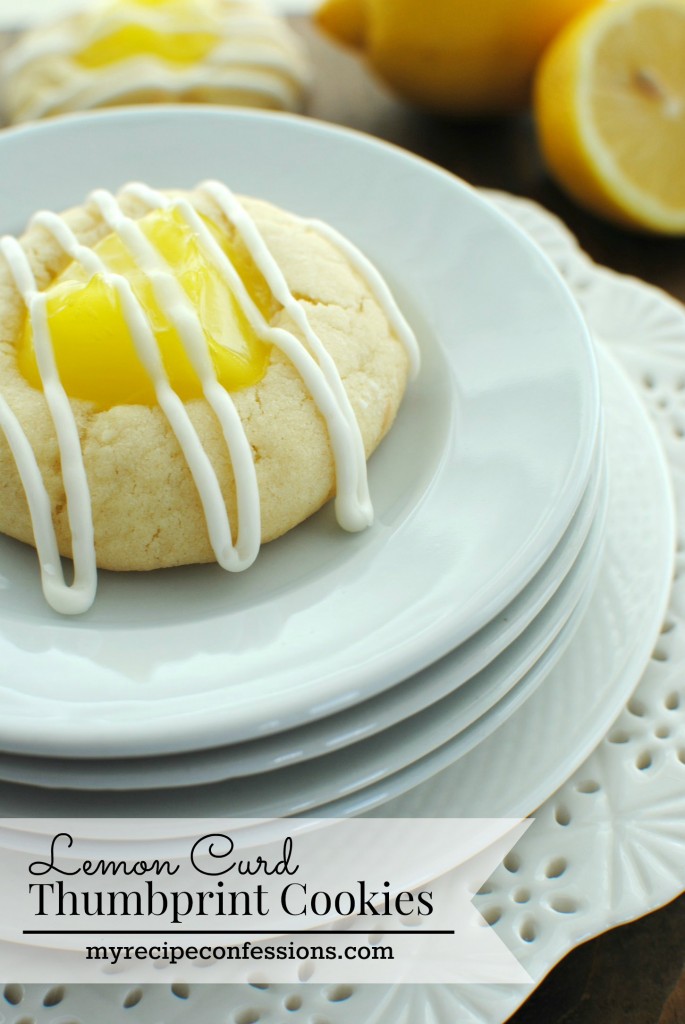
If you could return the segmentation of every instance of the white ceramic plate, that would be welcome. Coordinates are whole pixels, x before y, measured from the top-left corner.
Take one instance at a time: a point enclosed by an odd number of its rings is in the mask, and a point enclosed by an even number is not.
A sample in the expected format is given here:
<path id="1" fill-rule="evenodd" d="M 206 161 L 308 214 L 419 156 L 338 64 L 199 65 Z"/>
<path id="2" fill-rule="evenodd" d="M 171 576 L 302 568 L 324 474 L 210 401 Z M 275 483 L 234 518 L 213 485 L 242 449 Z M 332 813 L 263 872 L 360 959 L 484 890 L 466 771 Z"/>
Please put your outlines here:
<path id="1" fill-rule="evenodd" d="M 369 700 L 307 725 L 229 747 L 151 758 L 131 758 L 106 760 L 38 758 L 0 753 L 0 779 L 59 788 L 134 789 L 188 785 L 267 772 L 323 755 L 361 741 L 415 715 L 458 689 L 448 707 L 451 735 L 467 727 L 500 700 L 521 677 L 563 625 L 584 585 L 587 560 L 597 555 L 608 494 L 604 444 L 600 445 L 590 484 L 569 529 L 546 564 L 518 598 L 478 634 L 419 674 Z"/>
<path id="2" fill-rule="evenodd" d="M 98 798 L 107 806 L 119 797 L 140 816 L 153 816 L 152 805 L 179 806 L 190 792 L 193 806 L 209 807 L 219 800 L 232 817 L 280 818 L 300 814 L 328 814 L 328 804 L 337 808 L 352 800 L 355 807 L 375 806 L 386 781 L 393 792 L 417 771 L 425 771 L 435 759 L 452 761 L 463 756 L 485 738 L 543 682 L 578 631 L 596 582 L 603 529 L 590 539 L 591 551 L 580 575 L 585 586 L 575 606 L 565 607 L 561 622 L 546 630 L 547 617 L 544 612 L 533 625 L 539 647 L 520 672 L 504 674 L 502 686 L 507 695 L 468 727 L 461 729 L 458 713 L 462 691 L 458 691 L 405 722 L 327 756 L 273 771 L 240 778 L 227 778 L 220 756 L 207 761 L 201 754 L 169 756 L 162 770 L 138 761 L 139 775 L 133 779 L 125 767 L 121 776 L 114 761 L 93 771 L 74 762 L 56 773 L 39 768 L 33 779 L 18 780 L 31 788 L 31 799 L 39 789 L 56 793 L 59 803 L 70 800 L 70 790 L 80 814 L 93 814 Z M 485 694 L 499 685 L 497 660 L 482 673 Z M 336 813 L 336 817 L 349 816 L 347 811 Z"/>
<path id="3" fill-rule="evenodd" d="M 0 661 L 2 668 L 0 747 L 16 752 L 96 757 L 194 750 L 276 732 L 350 706 L 406 678 L 478 631 L 516 597 L 549 557 L 568 526 L 587 485 L 598 428 L 599 405 L 596 368 L 584 325 L 565 286 L 545 258 L 509 221 L 456 179 L 394 148 L 354 133 L 293 117 L 188 107 L 129 110 L 56 120 L 3 133 L 0 139 L 0 230 L 19 230 L 37 207 L 59 209 L 79 201 L 95 185 L 114 187 L 138 177 L 160 186 L 188 186 L 206 177 L 223 177 L 235 188 L 330 221 L 357 242 L 386 274 L 421 338 L 425 365 L 388 440 L 371 462 L 371 484 L 378 517 L 375 528 L 352 538 L 334 528 L 330 508 L 264 551 L 251 572 L 229 579 L 218 568 L 202 567 L 141 575 L 103 574 L 96 606 L 81 620 L 59 620 L 42 602 L 33 552 L 7 540 L 0 545 Z"/>
<path id="4" fill-rule="evenodd" d="M 674 545 L 672 489 L 660 447 L 641 405 L 619 367 L 605 359 L 603 378 L 607 407 L 607 451 L 621 447 L 623 457 L 609 463 L 611 485 L 605 549 L 597 588 L 572 644 L 539 687 L 510 717 L 518 697 L 506 698 L 495 731 L 471 750 L 470 729 L 421 759 L 388 776 L 377 781 L 358 768 L 350 748 L 315 762 L 245 780 L 179 789 L 120 793 L 49 790 L 6 783 L 0 784 L 0 814 L 30 816 L 203 816 L 264 817 L 290 812 L 348 816 L 383 806 L 382 814 L 392 817 L 440 816 L 448 794 L 454 816 L 503 816 L 528 814 L 568 776 L 593 747 L 623 705 L 645 666 L 660 626 L 671 580 Z M 479 739 L 487 727 L 483 718 L 472 726 Z"/>
<path id="5" fill-rule="evenodd" d="M 611 463 L 611 485 L 615 498 L 610 503 L 606 547 L 596 591 L 572 644 L 537 692 L 486 739 L 460 760 L 450 757 L 448 749 L 411 767 L 402 778 L 392 777 L 390 786 L 379 786 L 362 794 L 362 800 L 338 801 L 325 810 L 330 816 L 351 815 L 381 807 L 376 813 L 389 817 L 474 816 L 528 816 L 556 791 L 595 748 L 636 688 L 659 636 L 671 588 L 676 535 L 672 487 L 669 470 L 652 423 L 623 369 L 606 352 L 602 352 L 602 380 L 606 402 L 616 402 L 621 412 L 607 432 L 607 446 L 612 446 L 612 434 L 622 433 L 626 447 L 626 460 Z"/>
<path id="6" fill-rule="evenodd" d="M 572 638 L 594 586 L 605 534 L 608 488 L 603 488 L 602 500 L 583 549 L 557 591 L 523 635 L 482 671 L 453 692 L 449 691 L 453 663 L 460 669 L 458 651 L 446 656 L 406 683 L 421 698 L 425 681 L 428 687 L 440 685 L 450 694 L 391 726 L 379 727 L 370 739 L 362 726 L 357 734 L 342 729 L 352 714 L 363 721 L 365 704 L 301 729 L 230 747 L 156 758 L 97 761 L 62 760 L 0 755 L 0 779 L 51 788 L 73 788 L 81 790 L 128 790 L 193 786 L 231 779 L 244 779 L 256 804 L 264 799 L 262 782 L 253 783 L 249 776 L 266 774 L 267 789 L 278 791 L 279 815 L 287 814 L 293 801 L 316 800 L 332 786 L 350 792 L 394 772 L 461 734 L 480 718 L 480 731 L 469 735 L 485 736 L 496 727 L 508 706 L 513 711 L 544 678 Z M 323 760 L 313 752 L 327 734 L 339 740 L 337 758 L 325 756 L 336 750 L 335 744 L 323 749 Z M 314 758 L 313 763 L 303 766 L 304 778 L 287 772 L 296 763 Z M 297 739 L 306 731 L 317 734 L 313 742 L 298 744 Z M 308 785 L 310 774 L 317 787 Z M 262 759 L 262 749 L 269 757 Z"/>

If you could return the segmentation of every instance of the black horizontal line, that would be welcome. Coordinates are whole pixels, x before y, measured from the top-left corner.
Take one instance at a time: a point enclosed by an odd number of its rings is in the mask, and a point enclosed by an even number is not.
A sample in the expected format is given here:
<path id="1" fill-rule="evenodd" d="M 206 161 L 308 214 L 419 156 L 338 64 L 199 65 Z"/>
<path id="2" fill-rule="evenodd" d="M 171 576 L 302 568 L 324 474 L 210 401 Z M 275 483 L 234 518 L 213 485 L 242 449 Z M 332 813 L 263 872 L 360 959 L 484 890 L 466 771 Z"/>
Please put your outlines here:
<path id="1" fill-rule="evenodd" d="M 288 931 L 281 931 L 275 934 L 273 930 L 224 930 L 220 929 L 212 930 L 186 930 L 178 932 L 173 932 L 168 930 L 144 930 L 140 931 L 122 930 L 25 930 L 21 934 L 28 935 L 125 935 L 129 936 L 144 935 L 166 935 L 173 937 L 184 935 L 270 935 L 276 938 L 285 935 L 298 935 L 313 934 L 323 937 L 327 935 L 369 934 L 369 929 L 360 930 L 340 929 L 336 930 L 304 929 Z M 412 928 L 406 928 L 399 930 L 386 930 L 377 934 L 382 935 L 454 935 L 456 930 L 427 930 Z"/>

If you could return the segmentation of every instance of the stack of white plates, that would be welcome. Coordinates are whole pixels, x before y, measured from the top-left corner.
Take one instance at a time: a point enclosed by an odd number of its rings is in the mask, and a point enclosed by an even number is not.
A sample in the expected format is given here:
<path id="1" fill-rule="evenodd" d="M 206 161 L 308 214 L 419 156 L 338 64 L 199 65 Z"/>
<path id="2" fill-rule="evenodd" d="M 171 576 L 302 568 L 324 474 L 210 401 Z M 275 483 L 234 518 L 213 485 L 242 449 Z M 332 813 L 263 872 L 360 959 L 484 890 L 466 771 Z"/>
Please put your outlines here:
<path id="1" fill-rule="evenodd" d="M 43 604 L 33 552 L 6 539 L 0 545 L 0 703 L 0 813 L 13 814 L 285 815 L 358 813 L 398 797 L 439 773 L 485 771 L 482 753 L 512 734 L 533 750 L 543 710 L 567 680 L 590 617 L 605 614 L 608 586 L 631 594 L 631 613 L 610 624 L 629 652 L 610 677 L 595 722 L 604 727 L 637 680 L 657 629 L 667 590 L 672 532 L 668 481 L 650 428 L 620 371 L 603 356 L 600 381 L 595 352 L 575 302 L 545 256 L 497 210 L 454 178 L 389 147 L 352 133 L 290 117 L 207 110 L 154 109 L 65 119 L 3 135 L 0 156 L 8 186 L 0 196 L 0 231 L 18 230 L 36 207 L 65 208 L 99 185 L 114 188 L 134 178 L 162 187 L 184 187 L 209 177 L 335 224 L 358 244 L 385 273 L 422 344 L 423 368 L 392 431 L 369 467 L 377 524 L 361 536 L 340 533 L 328 508 L 265 550 L 250 572 L 234 578 L 208 566 L 141 575 L 102 574 L 96 606 L 80 620 L 60 620 Z M 569 720 L 557 724 L 559 757 L 541 765 L 525 792 L 504 778 L 501 813 L 551 792 L 587 752 Z M 635 521 L 647 525 L 643 557 L 634 557 Z"/>

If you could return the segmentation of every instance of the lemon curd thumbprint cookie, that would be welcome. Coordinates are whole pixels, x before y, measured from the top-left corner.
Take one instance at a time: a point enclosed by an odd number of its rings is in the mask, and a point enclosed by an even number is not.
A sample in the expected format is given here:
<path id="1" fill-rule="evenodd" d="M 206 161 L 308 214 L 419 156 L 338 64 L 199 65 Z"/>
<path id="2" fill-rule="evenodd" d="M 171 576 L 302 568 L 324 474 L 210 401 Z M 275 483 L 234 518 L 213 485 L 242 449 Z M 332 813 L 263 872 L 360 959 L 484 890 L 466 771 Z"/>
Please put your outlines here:
<path id="1" fill-rule="evenodd" d="M 290 214 L 264 201 L 236 197 L 224 184 L 208 181 L 189 193 L 163 193 L 141 184 L 128 185 L 117 196 L 97 189 L 82 206 L 61 214 L 37 213 L 22 238 L 0 238 L 0 531 L 37 547 L 45 597 L 56 610 L 69 614 L 85 611 L 95 598 L 97 566 L 122 572 L 216 561 L 228 571 L 242 571 L 254 561 L 260 546 L 298 525 L 334 496 L 337 518 L 344 530 L 359 531 L 372 523 L 365 461 L 392 425 L 409 377 L 419 368 L 416 341 L 380 274 L 358 250 L 330 226 Z M 66 584 L 59 555 L 74 558 L 74 582 Z"/>

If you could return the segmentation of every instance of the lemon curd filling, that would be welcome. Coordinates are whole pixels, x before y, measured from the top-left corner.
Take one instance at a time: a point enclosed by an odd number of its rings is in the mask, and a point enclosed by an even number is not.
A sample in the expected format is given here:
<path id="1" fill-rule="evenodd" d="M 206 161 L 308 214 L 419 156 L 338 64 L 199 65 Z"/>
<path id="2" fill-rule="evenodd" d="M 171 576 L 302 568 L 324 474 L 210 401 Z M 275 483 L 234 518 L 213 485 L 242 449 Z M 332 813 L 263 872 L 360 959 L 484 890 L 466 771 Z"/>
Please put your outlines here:
<path id="1" fill-rule="evenodd" d="M 196 0 L 122 0 L 103 11 L 101 32 L 99 23 L 95 23 L 90 42 L 73 58 L 85 68 L 97 68 L 135 57 L 148 55 L 179 65 L 189 65 L 203 60 L 220 40 L 214 21 Z M 147 8 L 164 16 L 158 29 L 154 24 L 135 20 Z M 117 15 L 117 26 L 107 30 L 111 15 Z M 126 14 L 130 11 L 131 22 L 126 22 Z"/>
<path id="2" fill-rule="evenodd" d="M 71 263 L 47 290 L 47 311 L 49 331 L 61 382 L 69 397 L 90 401 L 102 409 L 128 404 L 156 405 L 153 383 L 138 356 L 116 289 L 101 272 L 90 277 L 78 263 Z M 260 340 L 218 269 L 205 252 L 197 234 L 177 209 L 170 207 L 148 213 L 137 224 L 159 252 L 184 289 L 198 316 L 219 383 L 230 392 L 253 384 L 263 377 L 269 361 L 270 346 Z M 153 330 L 171 386 L 184 401 L 200 397 L 203 390 L 178 333 L 156 299 L 151 282 L 135 261 L 117 234 L 109 234 L 93 247 L 109 272 L 126 276 Z M 245 249 L 235 244 L 210 220 L 202 218 L 236 269 L 258 310 L 268 319 L 275 306 L 266 282 Z M 34 351 L 32 323 L 27 316 L 18 348 L 19 369 L 33 387 L 43 389 Z"/>

